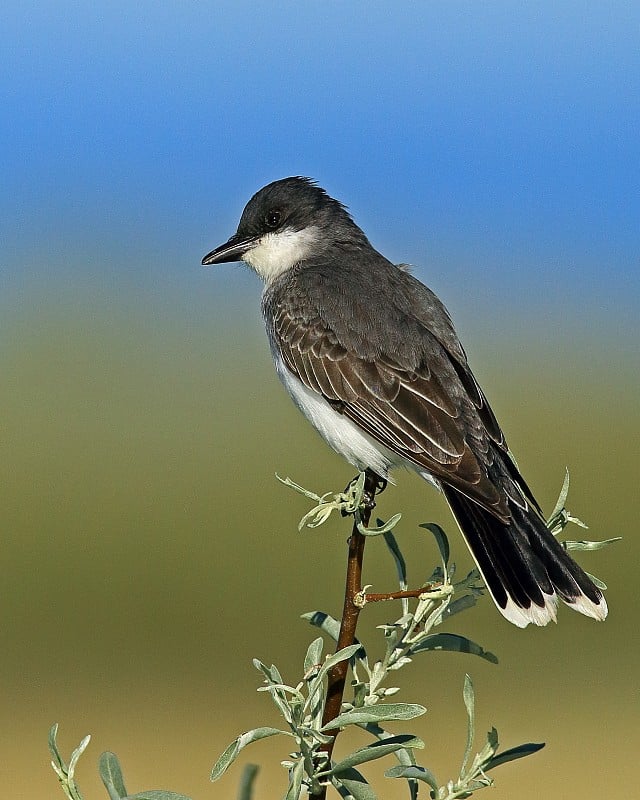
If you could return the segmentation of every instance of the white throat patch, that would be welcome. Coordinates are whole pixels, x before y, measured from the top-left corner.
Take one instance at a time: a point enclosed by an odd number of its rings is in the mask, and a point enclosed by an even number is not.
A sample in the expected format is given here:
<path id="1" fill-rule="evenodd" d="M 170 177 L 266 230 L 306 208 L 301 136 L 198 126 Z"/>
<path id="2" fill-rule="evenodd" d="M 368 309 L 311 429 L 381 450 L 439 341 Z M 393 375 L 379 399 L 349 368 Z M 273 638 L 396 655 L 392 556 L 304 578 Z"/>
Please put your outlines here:
<path id="1" fill-rule="evenodd" d="M 319 229 L 315 227 L 310 227 L 299 231 L 289 230 L 265 234 L 244 256 L 243 260 L 254 269 L 256 273 L 268 283 L 307 257 L 319 237 Z"/>

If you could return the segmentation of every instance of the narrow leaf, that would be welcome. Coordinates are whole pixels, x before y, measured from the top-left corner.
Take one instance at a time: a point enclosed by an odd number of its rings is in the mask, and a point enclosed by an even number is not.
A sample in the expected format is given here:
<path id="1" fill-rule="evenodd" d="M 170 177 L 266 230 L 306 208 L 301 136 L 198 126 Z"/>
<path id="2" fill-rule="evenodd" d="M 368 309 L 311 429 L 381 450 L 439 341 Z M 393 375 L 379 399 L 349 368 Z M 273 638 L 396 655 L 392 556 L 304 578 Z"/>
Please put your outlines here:
<path id="1" fill-rule="evenodd" d="M 395 537 L 391 531 L 388 531 L 382 535 L 394 561 L 396 568 L 400 590 L 402 591 L 406 590 L 408 586 L 407 582 L 406 563 Z M 409 603 L 407 598 L 402 598 L 402 610 L 405 615 L 408 611 Z"/>
<path id="2" fill-rule="evenodd" d="M 253 663 L 256 668 L 261 671 L 269 683 L 281 684 L 283 681 L 281 674 L 274 664 L 269 667 L 258 659 L 254 659 Z"/>
<path id="3" fill-rule="evenodd" d="M 418 526 L 430 531 L 435 537 L 441 556 L 445 572 L 446 572 L 450 555 L 450 548 L 447 536 L 442 528 L 435 523 L 423 523 Z"/>
<path id="4" fill-rule="evenodd" d="M 396 566 L 400 588 L 403 590 L 407 588 L 406 562 L 398 545 L 395 537 L 392 532 L 388 531 L 383 537 L 386 544 L 394 560 Z"/>
<path id="5" fill-rule="evenodd" d="M 597 587 L 602 590 L 607 590 L 607 585 L 600 579 L 590 573 L 585 571 L 588 576 Z"/>
<path id="6" fill-rule="evenodd" d="M 465 705 L 467 711 L 468 721 L 467 740 L 460 773 L 461 778 L 463 776 L 468 760 L 470 756 L 473 743 L 475 724 L 475 696 L 472 681 L 467 673 L 465 676 L 463 691 L 463 697 Z"/>
<path id="7" fill-rule="evenodd" d="M 185 795 L 170 791 L 164 790 L 148 790 L 133 795 L 129 795 L 122 800 L 192 800 Z"/>
<path id="8" fill-rule="evenodd" d="M 320 611 L 316 611 L 314 612 L 308 612 L 301 615 L 301 618 L 306 620 L 312 625 L 319 628 L 330 636 L 333 640 L 337 642 L 339 636 L 340 624 L 336 619 L 324 612 Z"/>
<path id="9" fill-rule="evenodd" d="M 545 743 L 527 743 L 499 753 L 489 760 L 484 767 L 485 772 L 502 764 L 525 757 L 541 750 L 545 745 Z"/>
<path id="10" fill-rule="evenodd" d="M 420 739 L 409 734 L 403 734 L 381 741 L 375 742 L 352 753 L 337 764 L 330 770 L 329 775 L 338 775 L 345 770 L 349 769 L 360 764 L 372 761 L 390 754 L 398 750 L 403 749 L 424 748 L 424 742 Z"/>
<path id="11" fill-rule="evenodd" d="M 446 633 L 431 634 L 417 642 L 409 651 L 411 655 L 424 651 L 437 650 L 456 652 L 464 652 L 476 655 L 492 663 L 497 664 L 498 660 L 494 654 L 485 650 L 481 646 L 465 637 L 454 634 Z"/>
<path id="12" fill-rule="evenodd" d="M 66 764 L 59 751 L 57 744 L 58 723 L 54 723 L 49 732 L 48 742 L 49 750 L 55 762 L 59 768 L 66 771 Z"/>
<path id="13" fill-rule="evenodd" d="M 552 520 L 564 510 L 569 488 L 569 483 L 570 481 L 568 468 L 565 468 L 565 475 L 559 497 L 550 515 L 549 520 Z"/>
<path id="14" fill-rule="evenodd" d="M 321 611 L 303 613 L 301 617 L 330 636 L 336 642 L 338 641 L 340 628 L 340 622 L 331 616 Z M 366 661 L 367 657 L 365 649 L 356 637 L 353 642 L 360 645 L 360 648 L 355 657 L 362 661 Z"/>
<path id="15" fill-rule="evenodd" d="M 249 744 L 255 741 L 275 735 L 280 734 L 291 736 L 289 732 L 270 727 L 261 727 L 247 732 L 241 735 L 227 747 L 213 767 L 209 778 L 213 782 L 217 780 L 223 775 L 242 749 Z"/>
<path id="16" fill-rule="evenodd" d="M 127 795 L 122 772 L 118 759 L 114 753 L 108 751 L 102 753 L 99 759 L 99 774 L 109 794 L 111 800 L 120 800 Z"/>
<path id="17" fill-rule="evenodd" d="M 378 520 L 378 527 L 367 527 L 358 521 L 357 524 L 358 530 L 365 536 L 374 536 L 383 535 L 391 531 L 398 523 L 401 519 L 402 514 L 398 513 L 394 515 L 387 521 Z"/>
<path id="18" fill-rule="evenodd" d="M 324 677 L 333 666 L 352 657 L 361 649 L 359 644 L 355 644 L 344 648 L 328 657 L 322 665 L 314 679 L 309 685 L 308 694 L 309 699 L 312 700 L 323 684 Z"/>
<path id="19" fill-rule="evenodd" d="M 401 703 L 389 704 L 379 703 L 372 706 L 351 710 L 339 715 L 333 720 L 326 724 L 321 730 L 328 730 L 353 724 L 359 725 L 390 720 L 407 720 L 412 719 L 425 713 L 427 708 L 418 704 Z"/>
<path id="20" fill-rule="evenodd" d="M 594 551 L 602 549 L 615 542 L 620 541 L 623 537 L 614 537 L 606 540 L 594 541 L 585 540 L 575 541 L 566 540 L 561 543 L 565 550 L 588 551 Z"/>
<path id="21" fill-rule="evenodd" d="M 304 761 L 302 758 L 295 762 L 295 763 L 289 772 L 289 787 L 284 799 L 285 800 L 299 800 L 301 794 L 302 782 L 304 775 Z"/>
<path id="22" fill-rule="evenodd" d="M 341 662 L 349 659 L 355 655 L 360 648 L 359 643 L 345 647 L 327 658 L 323 664 L 320 671 L 326 674 L 332 667 Z"/>
<path id="23" fill-rule="evenodd" d="M 477 602 L 478 597 L 473 594 L 466 594 L 449 603 L 442 613 L 442 620 L 447 619 L 454 615 L 474 606 Z"/>
<path id="24" fill-rule="evenodd" d="M 237 800 L 252 800 L 254 783 L 259 770 L 258 766 L 254 764 L 246 764 L 243 769 L 240 780 L 237 797 Z"/>
<path id="25" fill-rule="evenodd" d="M 409 780 L 419 780 L 427 783 L 436 793 L 438 790 L 438 784 L 436 779 L 432 772 L 425 768 L 416 765 L 408 766 L 399 765 L 389 769 L 385 772 L 385 776 L 391 778 L 403 778 Z"/>
<path id="26" fill-rule="evenodd" d="M 89 744 L 91 736 L 87 734 L 81 741 L 77 748 L 72 753 L 67 772 L 69 783 L 73 785 L 75 770 L 78 760 Z"/>
<path id="27" fill-rule="evenodd" d="M 309 645 L 304 662 L 304 670 L 305 676 L 313 668 L 320 665 L 323 646 L 323 641 L 320 636 Z"/>
<path id="28" fill-rule="evenodd" d="M 339 777 L 332 775 L 332 783 L 340 795 L 345 800 L 377 800 L 377 796 L 362 774 L 352 767 L 341 773 Z"/>
<path id="29" fill-rule="evenodd" d="M 389 733 L 376 723 L 369 723 L 364 725 L 359 726 L 375 737 L 381 740 L 387 740 L 393 738 L 393 734 Z M 394 755 L 399 762 L 400 766 L 409 767 L 416 766 L 416 759 L 411 749 L 403 749 L 395 752 Z M 415 780 L 409 778 L 408 781 L 410 800 L 417 800 L 419 786 Z"/>

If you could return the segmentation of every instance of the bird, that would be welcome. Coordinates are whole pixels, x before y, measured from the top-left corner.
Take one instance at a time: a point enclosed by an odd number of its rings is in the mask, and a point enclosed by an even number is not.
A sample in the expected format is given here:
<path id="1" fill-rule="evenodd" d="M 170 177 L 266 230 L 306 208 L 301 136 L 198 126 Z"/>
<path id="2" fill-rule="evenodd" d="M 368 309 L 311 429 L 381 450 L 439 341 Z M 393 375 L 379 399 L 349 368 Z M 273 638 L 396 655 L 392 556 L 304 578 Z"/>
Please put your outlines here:
<path id="1" fill-rule="evenodd" d="M 494 413 L 473 374 L 447 308 L 432 291 L 409 271 L 378 252 L 344 206 L 309 178 L 295 175 L 269 183 L 252 196 L 242 213 L 236 232 L 202 259 L 203 266 L 243 260 L 264 282 L 261 307 L 276 372 L 292 399 L 327 443 L 360 471 L 369 471 L 385 482 L 396 467 L 408 467 L 442 491 L 494 603 L 505 618 L 522 629 L 531 623 L 541 626 L 556 620 L 559 600 L 588 617 L 604 621 L 608 610 L 604 595 L 547 528 L 539 504 L 518 469 Z"/>

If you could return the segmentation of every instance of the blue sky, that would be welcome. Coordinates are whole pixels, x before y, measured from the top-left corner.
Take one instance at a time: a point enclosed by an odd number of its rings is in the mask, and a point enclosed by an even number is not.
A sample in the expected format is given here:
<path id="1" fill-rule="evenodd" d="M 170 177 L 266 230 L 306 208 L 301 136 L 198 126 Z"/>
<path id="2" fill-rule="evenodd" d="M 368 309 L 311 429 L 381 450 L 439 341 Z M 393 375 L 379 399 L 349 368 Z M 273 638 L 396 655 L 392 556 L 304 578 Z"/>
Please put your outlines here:
<path id="1" fill-rule="evenodd" d="M 153 290 L 197 303 L 217 303 L 223 290 L 258 293 L 245 278 L 227 280 L 224 287 L 198 266 L 201 255 L 232 233 L 246 199 L 265 182 L 291 174 L 310 175 L 348 205 L 373 242 L 392 259 L 416 263 L 418 273 L 454 306 L 482 316 L 487 306 L 535 316 L 538 304 L 577 318 L 587 316 L 637 331 L 640 284 L 640 6 L 631 2 L 443 2 L 386 4 L 376 2 L 134 3 L 8 3 L 0 13 L 4 44 L 0 56 L 0 216 L 0 270 L 5 306 L 29 306 L 36 295 L 55 306 L 99 284 L 112 303 Z"/>

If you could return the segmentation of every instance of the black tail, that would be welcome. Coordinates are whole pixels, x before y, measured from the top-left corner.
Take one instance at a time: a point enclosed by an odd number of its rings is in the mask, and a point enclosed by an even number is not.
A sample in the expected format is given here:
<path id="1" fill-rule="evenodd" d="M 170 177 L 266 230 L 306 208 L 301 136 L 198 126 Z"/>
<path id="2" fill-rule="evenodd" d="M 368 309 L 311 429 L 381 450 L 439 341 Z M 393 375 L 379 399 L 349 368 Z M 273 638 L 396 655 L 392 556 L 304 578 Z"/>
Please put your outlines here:
<path id="1" fill-rule="evenodd" d="M 550 532 L 536 510 L 523 499 L 519 504 L 509 497 L 508 504 L 511 520 L 505 523 L 452 487 L 442 486 L 445 496 L 488 588 L 501 613 L 510 621 L 521 628 L 531 623 L 545 625 L 556 618 L 558 598 L 579 612 L 602 621 L 607 616 L 607 604 L 601 592 Z M 503 475 L 495 483 L 504 481 Z"/>

